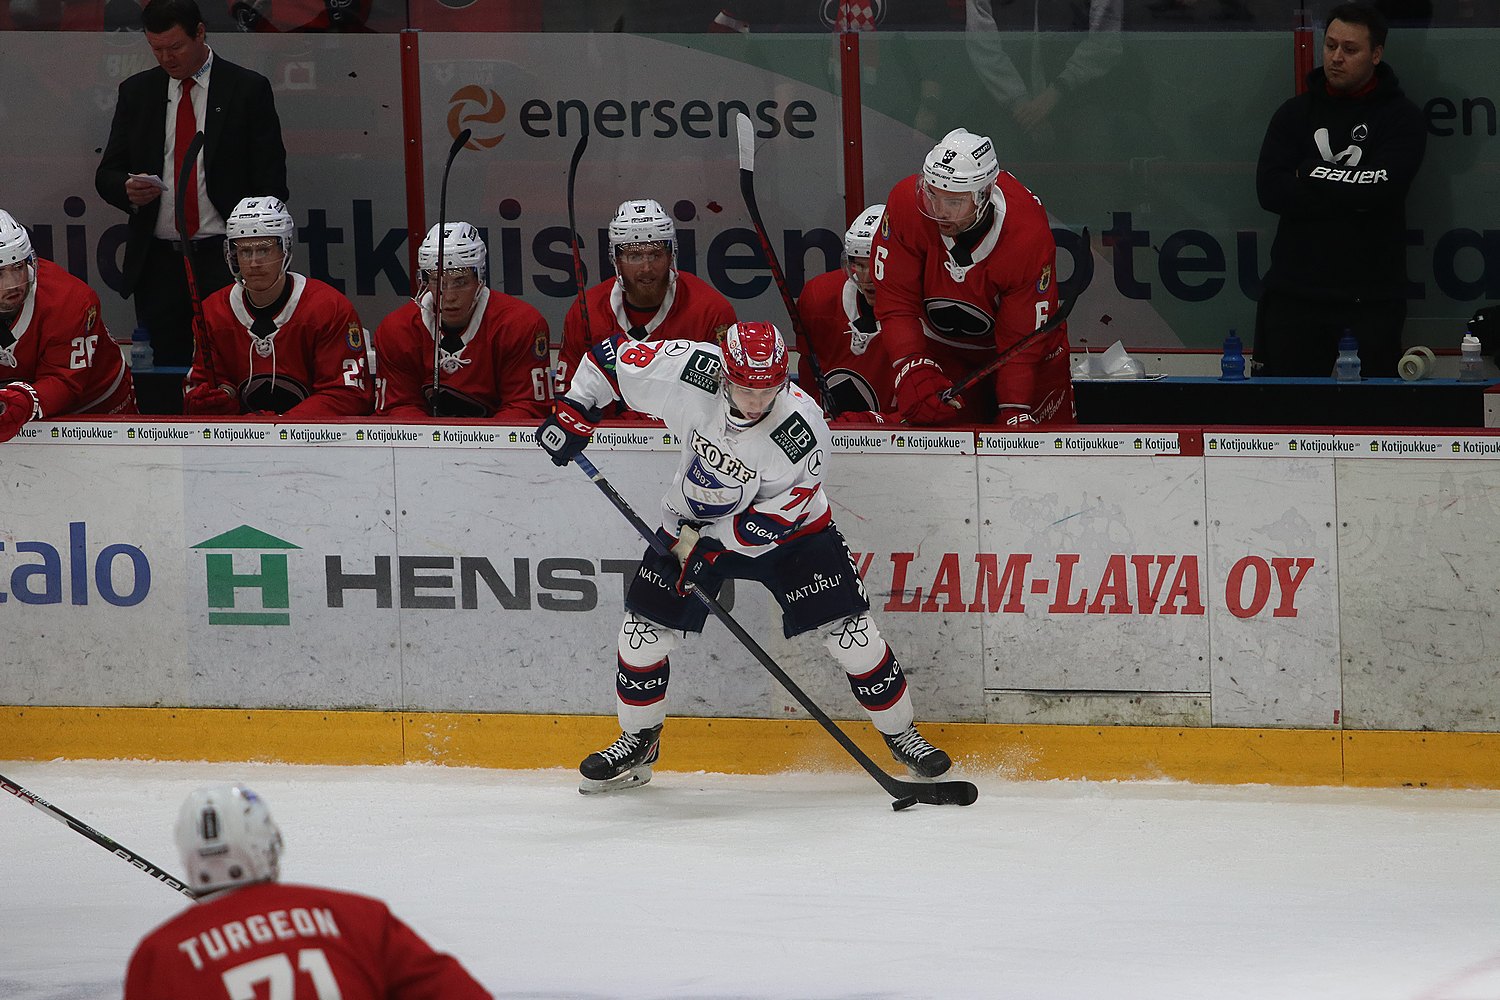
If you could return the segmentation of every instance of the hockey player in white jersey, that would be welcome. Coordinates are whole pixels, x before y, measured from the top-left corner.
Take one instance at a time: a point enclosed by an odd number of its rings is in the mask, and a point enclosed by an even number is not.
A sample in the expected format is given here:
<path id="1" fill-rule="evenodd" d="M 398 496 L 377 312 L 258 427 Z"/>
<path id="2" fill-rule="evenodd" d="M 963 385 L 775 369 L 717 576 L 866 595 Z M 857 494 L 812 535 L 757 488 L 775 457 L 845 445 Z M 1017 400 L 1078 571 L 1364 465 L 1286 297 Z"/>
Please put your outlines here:
<path id="1" fill-rule="evenodd" d="M 728 328 L 720 345 L 678 340 L 644 343 L 621 334 L 595 345 L 583 358 L 566 392 L 536 433 L 540 444 L 560 467 L 585 450 L 601 408 L 618 399 L 634 410 L 659 415 L 684 444 L 680 463 L 663 501 L 660 537 L 674 554 L 668 558 L 648 548 L 625 596 L 626 614 L 618 637 L 617 708 L 622 734 L 612 745 L 583 759 L 581 791 L 590 794 L 649 782 L 665 718 L 670 656 L 680 634 L 701 632 L 708 611 L 691 593 L 695 586 L 716 597 L 725 578 L 760 580 L 780 603 L 787 638 L 817 630 L 896 759 L 918 777 L 936 778 L 952 766 L 949 756 L 926 741 L 914 727 L 912 702 L 901 667 L 869 614 L 870 604 L 822 488 L 822 473 L 831 448 L 830 432 L 817 403 L 788 381 L 788 353 L 780 332 L 769 322 L 741 322 Z"/>

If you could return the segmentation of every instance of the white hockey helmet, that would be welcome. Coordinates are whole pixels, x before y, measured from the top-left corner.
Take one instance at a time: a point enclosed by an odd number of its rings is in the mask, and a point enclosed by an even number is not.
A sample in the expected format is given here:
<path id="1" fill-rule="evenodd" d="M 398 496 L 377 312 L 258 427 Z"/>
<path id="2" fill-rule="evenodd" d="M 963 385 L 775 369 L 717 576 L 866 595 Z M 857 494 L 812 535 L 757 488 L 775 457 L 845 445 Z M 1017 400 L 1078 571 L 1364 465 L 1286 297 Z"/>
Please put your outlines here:
<path id="1" fill-rule="evenodd" d="M 851 223 L 844 236 L 844 254 L 846 258 L 862 258 L 867 259 L 871 256 L 873 240 L 885 210 L 885 204 L 875 204 L 868 207 Z"/>
<path id="2" fill-rule="evenodd" d="M 937 192 L 969 194 L 977 214 L 989 200 L 989 193 L 999 174 L 999 166 L 991 140 L 961 128 L 952 131 L 941 139 L 926 156 L 919 182 L 918 206 L 928 217 L 943 221 L 954 221 L 938 205 L 945 200 Z"/>
<path id="3" fill-rule="evenodd" d="M 480 284 L 487 284 L 487 248 L 477 228 L 466 221 L 444 222 L 441 240 L 443 270 L 470 269 L 475 271 Z M 430 276 L 437 270 L 439 251 L 439 225 L 433 225 L 418 249 L 417 262 L 425 285 L 430 282 Z"/>
<path id="4" fill-rule="evenodd" d="M 9 268 L 15 265 L 25 264 L 25 289 L 23 294 L 19 283 L 10 283 L 3 293 L 6 302 L 13 303 L 17 313 L 25 300 L 18 295 L 30 295 L 36 280 L 36 256 L 26 229 L 14 220 L 8 212 L 0 209 L 0 268 Z"/>
<path id="5" fill-rule="evenodd" d="M 190 794 L 179 811 L 174 836 L 191 886 L 199 894 L 243 884 L 273 880 L 279 877 L 279 860 L 283 845 L 281 835 L 265 804 L 253 791 L 237 783 L 200 788 Z"/>
<path id="6" fill-rule="evenodd" d="M 283 275 L 290 264 L 295 226 L 292 218 L 282 200 L 269 196 L 243 198 L 236 206 L 226 221 L 225 258 L 235 279 L 243 281 L 234 247 L 236 240 L 251 238 L 276 238 L 281 242 L 282 256 L 281 268 Z"/>
<path id="7" fill-rule="evenodd" d="M 36 257 L 27 229 L 21 225 L 6 211 L 0 209 L 0 267 L 5 267 L 24 262 L 31 265 L 35 265 Z"/>
<path id="8" fill-rule="evenodd" d="M 675 224 L 659 203 L 648 198 L 623 202 L 608 227 L 609 248 L 613 260 L 625 246 L 648 243 L 665 243 L 665 249 L 673 256 L 672 264 L 675 270 Z"/>

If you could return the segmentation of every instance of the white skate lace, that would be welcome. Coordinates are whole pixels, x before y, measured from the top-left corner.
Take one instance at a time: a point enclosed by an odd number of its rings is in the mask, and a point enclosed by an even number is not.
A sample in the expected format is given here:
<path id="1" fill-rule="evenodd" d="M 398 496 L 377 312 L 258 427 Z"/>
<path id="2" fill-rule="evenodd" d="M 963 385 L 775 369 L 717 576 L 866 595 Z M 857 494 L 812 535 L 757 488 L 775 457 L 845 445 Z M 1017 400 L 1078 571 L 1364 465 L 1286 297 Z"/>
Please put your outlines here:
<path id="1" fill-rule="evenodd" d="M 896 736 L 887 736 L 890 745 L 895 749 L 915 760 L 919 760 L 931 753 L 935 752 L 936 748 L 926 741 L 913 726 Z"/>
<path id="2" fill-rule="evenodd" d="M 628 756 L 639 746 L 640 742 L 635 734 L 622 732 L 621 736 L 609 747 L 599 753 L 611 764 Z"/>

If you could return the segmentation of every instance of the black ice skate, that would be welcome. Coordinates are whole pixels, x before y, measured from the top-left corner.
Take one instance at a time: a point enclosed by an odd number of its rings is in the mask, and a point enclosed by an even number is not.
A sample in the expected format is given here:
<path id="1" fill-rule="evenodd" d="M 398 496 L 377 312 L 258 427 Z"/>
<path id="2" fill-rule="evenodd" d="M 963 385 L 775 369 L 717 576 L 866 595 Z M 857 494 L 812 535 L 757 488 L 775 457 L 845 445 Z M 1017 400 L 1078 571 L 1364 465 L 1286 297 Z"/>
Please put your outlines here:
<path id="1" fill-rule="evenodd" d="M 601 751 L 590 754 L 582 762 L 579 769 L 583 777 L 579 789 L 582 794 L 589 794 L 621 790 L 640 786 L 651 780 L 653 764 L 658 760 L 659 742 L 662 724 L 634 733 L 623 732 L 613 744 Z"/>
<path id="2" fill-rule="evenodd" d="M 951 759 L 947 753 L 931 745 L 912 724 L 901 733 L 894 735 L 882 734 L 895 760 L 905 766 L 913 777 L 930 779 L 939 777 L 951 768 Z"/>

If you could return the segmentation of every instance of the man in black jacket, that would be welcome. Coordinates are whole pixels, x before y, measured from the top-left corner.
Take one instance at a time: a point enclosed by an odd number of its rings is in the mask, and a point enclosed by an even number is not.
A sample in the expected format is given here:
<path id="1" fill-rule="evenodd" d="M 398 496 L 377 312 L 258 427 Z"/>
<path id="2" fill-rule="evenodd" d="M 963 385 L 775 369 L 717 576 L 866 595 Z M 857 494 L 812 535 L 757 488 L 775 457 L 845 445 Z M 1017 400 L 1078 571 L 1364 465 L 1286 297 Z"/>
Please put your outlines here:
<path id="1" fill-rule="evenodd" d="M 1254 358 L 1256 374 L 1267 376 L 1329 376 L 1337 353 L 1337 341 L 1346 330 L 1357 338 L 1365 377 L 1395 377 L 1406 310 L 1406 197 L 1426 151 L 1426 122 L 1416 105 L 1403 94 L 1394 72 L 1382 61 L 1387 29 L 1383 15 L 1365 4 L 1345 3 L 1332 10 L 1326 30 L 1322 66 L 1309 73 L 1306 92 L 1287 101 L 1275 112 L 1264 139 L 1256 172 L 1260 205 L 1280 216 L 1256 320 Z"/>
<path id="2" fill-rule="evenodd" d="M 203 131 L 206 140 L 185 189 L 184 221 L 200 299 L 232 282 L 223 253 L 224 221 L 241 199 L 257 195 L 287 200 L 286 155 L 271 88 L 265 77 L 215 55 L 206 43 L 206 29 L 196 0 L 150 0 L 141 12 L 141 24 L 159 65 L 122 81 L 109 137 L 96 172 L 96 189 L 106 201 L 129 213 L 129 233 L 124 259 L 122 295 L 134 297 L 138 323 L 149 331 L 156 365 L 187 366 L 192 358 L 191 309 L 175 206 L 180 162 L 195 131 Z"/>

